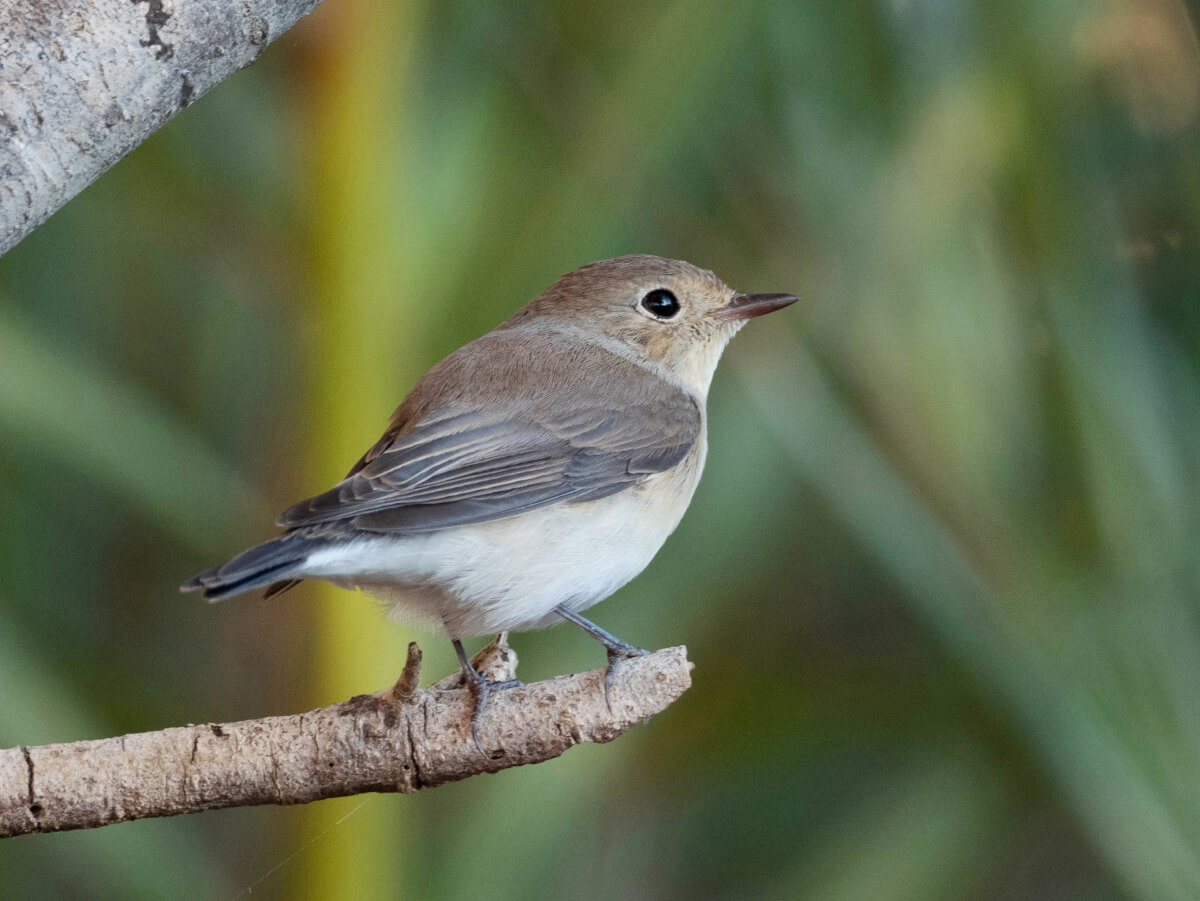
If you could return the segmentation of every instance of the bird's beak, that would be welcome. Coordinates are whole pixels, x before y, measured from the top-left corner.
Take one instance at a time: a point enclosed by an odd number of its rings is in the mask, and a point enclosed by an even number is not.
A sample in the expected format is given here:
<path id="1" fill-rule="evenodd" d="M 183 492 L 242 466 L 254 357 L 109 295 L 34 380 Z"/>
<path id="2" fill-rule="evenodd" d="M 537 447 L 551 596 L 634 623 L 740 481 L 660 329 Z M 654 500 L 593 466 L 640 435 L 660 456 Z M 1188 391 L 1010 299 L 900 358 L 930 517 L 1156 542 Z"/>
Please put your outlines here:
<path id="1" fill-rule="evenodd" d="M 798 300 L 796 296 L 789 294 L 735 294 L 729 305 L 718 314 L 724 319 L 741 320 L 761 316 L 786 307 Z"/>

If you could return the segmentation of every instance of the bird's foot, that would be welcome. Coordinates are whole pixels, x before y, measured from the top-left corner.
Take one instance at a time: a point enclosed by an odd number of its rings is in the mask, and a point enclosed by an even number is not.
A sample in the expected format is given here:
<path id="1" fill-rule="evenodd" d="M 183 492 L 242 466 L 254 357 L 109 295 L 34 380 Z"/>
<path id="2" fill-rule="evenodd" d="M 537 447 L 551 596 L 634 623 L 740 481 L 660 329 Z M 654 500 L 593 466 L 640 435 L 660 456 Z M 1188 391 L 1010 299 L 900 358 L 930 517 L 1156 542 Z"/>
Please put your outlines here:
<path id="1" fill-rule="evenodd" d="M 647 656 L 650 652 L 644 649 L 620 641 L 613 645 L 606 644 L 606 650 L 608 658 L 608 664 L 605 675 L 604 688 L 606 704 L 611 712 L 610 691 L 612 681 L 618 665 L 623 660 Z"/>
<path id="2" fill-rule="evenodd" d="M 523 686 L 522 681 L 514 679 L 501 681 L 494 681 L 487 678 L 472 669 L 471 673 L 464 672 L 465 681 L 475 697 L 475 702 L 471 720 L 471 732 L 474 743 L 478 751 L 486 758 L 491 759 L 492 755 L 485 751 L 479 739 L 479 725 L 487 708 L 491 696 L 494 691 Z"/>
<path id="3" fill-rule="evenodd" d="M 647 656 L 650 652 L 623 641 L 560 603 L 554 610 L 565 619 L 575 624 L 601 643 L 605 647 L 608 657 L 608 666 L 606 670 L 604 685 L 606 703 L 611 713 L 610 690 L 615 671 L 620 661 L 637 657 Z"/>
<path id="4" fill-rule="evenodd" d="M 478 730 L 491 695 L 494 691 L 523 686 L 522 681 L 515 679 L 493 680 L 480 672 L 476 665 L 480 655 L 473 660 L 467 658 L 460 641 L 454 640 L 454 645 L 462 666 L 462 682 L 475 695 L 475 702 L 471 720 L 471 734 L 477 750 L 487 759 L 491 759 L 492 755 L 485 751 L 480 741 Z M 499 640 L 488 646 L 488 650 L 498 643 L 507 649 L 503 634 Z"/>

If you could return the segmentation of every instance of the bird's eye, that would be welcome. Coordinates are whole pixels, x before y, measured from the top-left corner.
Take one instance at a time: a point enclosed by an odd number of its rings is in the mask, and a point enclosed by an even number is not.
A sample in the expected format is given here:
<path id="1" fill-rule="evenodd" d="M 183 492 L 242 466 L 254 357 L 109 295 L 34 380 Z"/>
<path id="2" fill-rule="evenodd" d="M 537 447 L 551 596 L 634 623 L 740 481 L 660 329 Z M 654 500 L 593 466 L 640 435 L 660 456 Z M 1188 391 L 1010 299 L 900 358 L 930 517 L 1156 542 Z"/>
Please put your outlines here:
<path id="1" fill-rule="evenodd" d="M 657 318 L 666 319 L 674 317 L 680 311 L 680 304 L 674 294 L 668 290 L 659 288 L 647 293 L 641 302 L 642 308 Z"/>

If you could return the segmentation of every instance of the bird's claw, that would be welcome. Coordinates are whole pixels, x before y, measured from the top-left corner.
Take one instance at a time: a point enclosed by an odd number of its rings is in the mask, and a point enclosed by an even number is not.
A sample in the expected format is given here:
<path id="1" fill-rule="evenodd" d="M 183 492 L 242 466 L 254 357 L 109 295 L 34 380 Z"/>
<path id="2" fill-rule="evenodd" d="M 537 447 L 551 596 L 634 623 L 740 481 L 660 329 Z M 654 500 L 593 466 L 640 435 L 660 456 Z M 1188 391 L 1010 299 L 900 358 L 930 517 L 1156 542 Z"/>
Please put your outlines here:
<path id="1" fill-rule="evenodd" d="M 492 691 L 520 686 L 524 683 L 514 678 L 506 680 L 492 680 L 478 670 L 472 660 L 468 658 L 460 640 L 456 638 L 452 642 L 461 665 L 462 682 L 475 694 L 475 704 L 471 719 L 471 732 L 474 743 L 480 754 L 487 759 L 493 759 L 483 748 L 478 736 L 478 728 Z M 501 651 L 500 662 L 510 665 L 506 671 L 511 674 L 514 670 L 516 662 L 515 656 L 507 646 L 507 632 L 502 634 L 477 657 L 480 661 L 480 666 L 484 665 L 482 658 L 489 649 L 497 649 Z"/>
<path id="2" fill-rule="evenodd" d="M 651 652 L 622 642 L 620 645 L 606 646 L 608 661 L 604 683 L 604 691 L 606 703 L 611 714 L 610 690 L 613 678 L 618 664 L 623 660 L 646 656 Z"/>
<path id="3" fill-rule="evenodd" d="M 522 681 L 516 679 L 500 681 L 489 680 L 472 669 L 469 673 L 463 672 L 468 686 L 475 696 L 475 704 L 471 719 L 471 732 L 474 743 L 479 753 L 487 759 L 491 759 L 492 755 L 485 751 L 479 739 L 478 729 L 492 692 L 498 690 L 519 687 L 523 685 Z"/>

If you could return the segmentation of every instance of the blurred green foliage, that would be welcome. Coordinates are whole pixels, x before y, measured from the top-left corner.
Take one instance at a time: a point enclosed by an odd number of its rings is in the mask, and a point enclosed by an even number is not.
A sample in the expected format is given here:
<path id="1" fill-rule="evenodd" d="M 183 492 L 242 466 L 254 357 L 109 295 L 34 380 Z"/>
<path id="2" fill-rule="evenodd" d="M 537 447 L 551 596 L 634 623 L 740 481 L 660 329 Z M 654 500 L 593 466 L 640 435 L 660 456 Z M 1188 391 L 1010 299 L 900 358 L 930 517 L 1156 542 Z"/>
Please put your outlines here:
<path id="1" fill-rule="evenodd" d="M 424 793 L 211 814 L 0 842 L 0 898 L 359 897 L 1006 899 L 1200 898 L 1200 165 L 1200 62 L 1193 22 L 1179 0 L 816 3 L 420 4 L 329 0 L 254 66 L 204 97 L 0 261 L 0 745 L 32 744 L 292 711 L 384 685 L 409 634 L 383 626 L 361 596 L 315 588 L 210 607 L 174 593 L 184 577 L 270 534 L 270 513 L 338 479 L 425 367 L 494 325 L 566 269 L 633 250 L 689 258 L 742 290 L 799 292 L 806 304 L 747 329 L 729 350 L 710 399 L 710 466 L 688 517 L 647 573 L 594 613 L 605 627 L 644 646 L 688 643 L 697 684 L 672 710 L 611 746 L 578 748 L 559 761 Z M 516 637 L 526 679 L 600 665 L 597 647 L 573 629 Z M 454 668 L 448 644 L 427 638 L 429 674 Z"/>

